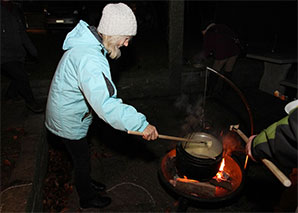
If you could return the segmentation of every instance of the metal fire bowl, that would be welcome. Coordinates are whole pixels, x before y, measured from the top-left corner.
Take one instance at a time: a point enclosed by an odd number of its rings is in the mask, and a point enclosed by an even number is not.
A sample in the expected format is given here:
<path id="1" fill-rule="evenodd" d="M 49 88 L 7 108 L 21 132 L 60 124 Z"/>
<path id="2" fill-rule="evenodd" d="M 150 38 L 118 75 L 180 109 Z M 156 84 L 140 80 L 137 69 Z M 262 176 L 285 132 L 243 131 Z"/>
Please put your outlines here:
<path id="1" fill-rule="evenodd" d="M 173 192 L 180 197 L 182 197 L 192 201 L 203 203 L 219 203 L 230 200 L 236 196 L 241 190 L 243 186 L 244 178 L 243 174 L 244 174 L 243 168 L 241 168 L 237 160 L 229 156 L 225 156 L 225 171 L 230 175 L 232 187 L 230 191 L 217 186 L 215 191 L 215 195 L 209 197 L 189 194 L 175 188 L 169 181 L 174 179 L 174 175 L 173 169 L 177 170 L 176 169 L 175 165 L 176 151 L 177 150 L 173 149 L 163 158 L 161 162 L 161 166 L 158 172 L 160 179 L 165 186 Z"/>

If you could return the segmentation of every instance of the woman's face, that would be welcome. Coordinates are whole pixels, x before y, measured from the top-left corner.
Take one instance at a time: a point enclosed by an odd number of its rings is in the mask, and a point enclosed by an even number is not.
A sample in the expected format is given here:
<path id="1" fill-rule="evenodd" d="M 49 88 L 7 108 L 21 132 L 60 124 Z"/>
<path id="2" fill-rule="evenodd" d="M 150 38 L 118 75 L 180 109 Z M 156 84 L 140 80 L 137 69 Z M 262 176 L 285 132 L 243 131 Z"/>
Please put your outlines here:
<path id="1" fill-rule="evenodd" d="M 129 41 L 130 41 L 132 37 L 130 36 L 126 36 L 128 37 L 125 37 L 119 40 L 117 44 L 118 49 L 119 48 L 123 46 L 127 47 L 129 43 Z"/>

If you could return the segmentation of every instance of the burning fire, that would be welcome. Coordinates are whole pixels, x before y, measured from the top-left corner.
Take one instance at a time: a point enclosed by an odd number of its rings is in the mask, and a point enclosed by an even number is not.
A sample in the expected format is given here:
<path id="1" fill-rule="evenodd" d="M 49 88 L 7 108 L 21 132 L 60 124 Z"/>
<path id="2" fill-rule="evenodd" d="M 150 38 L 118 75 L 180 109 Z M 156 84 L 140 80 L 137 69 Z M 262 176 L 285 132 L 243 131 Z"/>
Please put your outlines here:
<path id="1" fill-rule="evenodd" d="M 219 170 L 215 176 L 213 178 L 217 179 L 218 180 L 226 180 L 230 177 L 229 176 L 225 171 L 224 173 L 225 162 L 225 158 L 223 158 L 221 162 Z M 182 177 L 184 178 L 176 178 L 176 182 L 177 181 L 183 182 L 188 183 L 186 182 L 191 183 L 197 183 L 200 181 L 192 179 L 188 179 L 187 176 Z"/>
<path id="2" fill-rule="evenodd" d="M 225 163 L 225 158 L 223 158 L 221 163 L 220 166 L 219 170 L 215 177 L 214 177 L 217 181 L 221 180 L 226 181 L 230 178 L 230 175 L 224 171 Z"/>
<path id="3" fill-rule="evenodd" d="M 218 173 L 216 174 L 216 178 L 220 179 L 224 179 L 223 175 L 223 171 L 225 164 L 225 159 L 223 158 L 221 163 L 220 166 Z"/>
<path id="4" fill-rule="evenodd" d="M 182 182 L 187 182 L 185 183 L 190 182 L 194 183 L 199 182 L 198 180 L 190 179 L 187 178 L 187 176 L 184 176 L 184 178 L 178 178 L 175 180 Z"/>

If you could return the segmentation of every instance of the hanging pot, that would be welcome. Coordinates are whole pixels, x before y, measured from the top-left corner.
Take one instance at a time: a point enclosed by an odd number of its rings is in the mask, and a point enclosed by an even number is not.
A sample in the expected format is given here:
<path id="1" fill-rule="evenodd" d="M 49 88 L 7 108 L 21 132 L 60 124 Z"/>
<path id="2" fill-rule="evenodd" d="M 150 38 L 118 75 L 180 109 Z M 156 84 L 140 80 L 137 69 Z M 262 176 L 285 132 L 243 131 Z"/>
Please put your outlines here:
<path id="1" fill-rule="evenodd" d="M 193 179 L 201 181 L 211 180 L 210 179 L 215 176 L 219 169 L 222 158 L 223 151 L 223 147 L 221 142 L 215 137 L 213 135 L 202 132 L 197 132 L 199 133 L 194 133 L 188 136 L 188 138 L 198 141 L 202 141 L 210 144 L 210 140 L 212 142 L 212 146 L 202 145 L 202 143 L 190 142 L 183 142 L 179 143 L 176 147 L 176 166 L 179 175 L 185 176 L 189 179 Z"/>

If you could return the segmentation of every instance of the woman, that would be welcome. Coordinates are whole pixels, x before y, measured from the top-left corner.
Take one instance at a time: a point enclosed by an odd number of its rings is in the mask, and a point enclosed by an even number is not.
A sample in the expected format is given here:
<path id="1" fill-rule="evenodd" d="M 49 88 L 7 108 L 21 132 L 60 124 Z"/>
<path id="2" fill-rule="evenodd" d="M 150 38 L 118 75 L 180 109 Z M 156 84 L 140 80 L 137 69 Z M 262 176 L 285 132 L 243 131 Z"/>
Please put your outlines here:
<path id="1" fill-rule="evenodd" d="M 126 131 L 130 130 L 143 132 L 143 138 L 147 140 L 154 140 L 158 137 L 158 133 L 155 127 L 149 124 L 144 115 L 138 112 L 131 106 L 124 104 L 121 99 L 117 99 L 117 90 L 111 78 L 110 68 L 106 55 L 107 54 L 113 59 L 119 58 L 121 54 L 119 47 L 128 46 L 130 39 L 136 35 L 137 25 L 135 16 L 130 8 L 126 5 L 122 3 L 116 4 L 109 4 L 103 9 L 102 16 L 97 29 L 88 25 L 87 23 L 81 20 L 75 28 L 67 35 L 62 48 L 66 51 L 59 63 L 52 81 L 47 102 L 45 126 L 50 132 L 60 137 L 72 157 L 74 163 L 75 179 L 75 184 L 80 200 L 80 204 L 81 208 L 100 208 L 109 205 L 112 200 L 108 197 L 102 197 L 97 194 L 95 190 L 104 190 L 105 186 L 91 179 L 89 161 L 90 161 L 88 145 L 86 137 L 88 129 L 91 123 L 93 111 L 102 119 L 113 127 L 119 130 Z"/>

